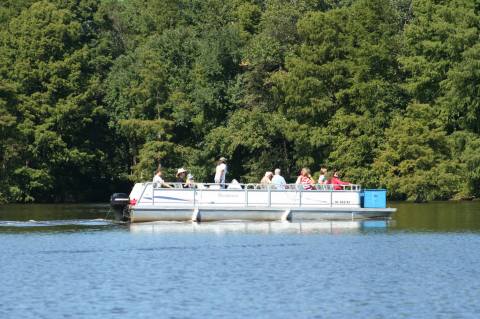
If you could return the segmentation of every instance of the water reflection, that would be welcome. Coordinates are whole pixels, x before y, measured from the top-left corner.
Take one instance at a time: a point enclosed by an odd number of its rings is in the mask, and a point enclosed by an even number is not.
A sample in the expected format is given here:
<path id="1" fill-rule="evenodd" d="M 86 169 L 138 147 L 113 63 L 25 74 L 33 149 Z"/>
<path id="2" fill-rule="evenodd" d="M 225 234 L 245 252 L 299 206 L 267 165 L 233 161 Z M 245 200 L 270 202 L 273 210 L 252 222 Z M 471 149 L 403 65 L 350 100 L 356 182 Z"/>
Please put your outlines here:
<path id="1" fill-rule="evenodd" d="M 470 202 L 432 202 L 424 204 L 400 203 L 393 203 L 392 206 L 399 209 L 392 217 L 395 221 L 394 229 L 400 230 L 415 231 L 455 232 L 469 231 L 474 232 L 480 231 L 480 201 L 472 201 Z"/>
<path id="2" fill-rule="evenodd" d="M 109 207 L 107 204 L 27 204 L 9 204 L 7 205 L 0 205 L 0 220 L 7 221 L 27 221 L 65 220 L 96 219 L 108 217 Z"/>
<path id="3" fill-rule="evenodd" d="M 241 221 L 219 222 L 197 223 L 165 222 L 133 223 L 128 226 L 132 233 L 211 233 L 220 234 L 237 233 L 250 234 L 274 234 L 278 233 L 291 234 L 304 234 L 327 233 L 331 234 L 348 233 L 356 233 L 367 230 L 374 229 L 386 229 L 389 222 L 384 220 L 376 221 L 322 221 L 314 222 L 310 221 L 306 222 L 245 222 Z"/>
<path id="4" fill-rule="evenodd" d="M 48 205 L 40 204 L 38 205 L 0 205 L 0 232 L 17 232 L 39 231 L 43 232 L 52 231 L 84 231 L 88 229 L 109 229 L 113 228 L 135 232 L 143 231 L 153 227 L 134 223 L 130 228 L 111 223 L 111 218 L 108 214 L 109 206 L 105 204 L 60 204 Z M 480 232 L 480 200 L 470 202 L 433 202 L 425 204 L 401 203 L 390 203 L 391 206 L 399 208 L 388 225 L 388 231 L 433 232 Z M 241 232 L 249 233 L 253 232 L 274 233 L 278 232 L 293 233 L 306 233 L 357 232 L 380 226 L 370 223 L 359 225 L 340 222 L 326 223 L 322 222 L 268 223 L 222 223 L 183 224 L 172 227 L 172 223 L 164 225 L 157 225 L 152 228 L 164 232 L 180 231 L 201 232 Z"/>
<path id="5" fill-rule="evenodd" d="M 96 219 L 94 220 L 48 220 L 38 221 L 34 220 L 24 221 L 0 221 L 0 227 L 18 227 L 22 228 L 27 227 L 45 227 L 68 226 L 100 226 L 109 225 L 113 223 L 109 220 L 101 219 Z"/>
<path id="6" fill-rule="evenodd" d="M 34 232 L 39 233 L 62 232 L 88 231 L 109 229 L 117 225 L 110 220 L 100 219 L 87 220 L 89 219 L 85 219 L 83 220 L 43 220 L 39 221 L 35 220 L 23 221 L 10 221 L 0 220 L 0 233 L 29 233 Z"/>

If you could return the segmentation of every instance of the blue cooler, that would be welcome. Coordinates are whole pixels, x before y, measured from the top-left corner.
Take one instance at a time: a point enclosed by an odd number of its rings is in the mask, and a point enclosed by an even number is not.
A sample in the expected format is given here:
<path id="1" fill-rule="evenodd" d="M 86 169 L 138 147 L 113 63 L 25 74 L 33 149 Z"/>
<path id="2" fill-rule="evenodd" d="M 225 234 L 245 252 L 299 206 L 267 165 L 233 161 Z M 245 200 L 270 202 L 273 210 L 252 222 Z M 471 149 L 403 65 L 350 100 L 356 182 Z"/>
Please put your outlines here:
<path id="1" fill-rule="evenodd" d="M 386 208 L 386 190 L 384 189 L 365 189 L 361 195 L 363 205 L 361 205 L 365 208 Z"/>

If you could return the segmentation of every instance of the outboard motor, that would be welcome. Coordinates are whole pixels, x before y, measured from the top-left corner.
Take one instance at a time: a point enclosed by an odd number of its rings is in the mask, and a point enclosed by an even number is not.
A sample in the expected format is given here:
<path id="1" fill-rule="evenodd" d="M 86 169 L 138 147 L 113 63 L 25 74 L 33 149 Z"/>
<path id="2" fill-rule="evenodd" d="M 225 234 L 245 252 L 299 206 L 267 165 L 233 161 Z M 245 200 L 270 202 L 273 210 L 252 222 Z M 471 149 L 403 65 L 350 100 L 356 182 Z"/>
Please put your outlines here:
<path id="1" fill-rule="evenodd" d="M 115 220 L 122 221 L 128 221 L 129 217 L 129 212 L 128 207 L 130 200 L 129 202 L 129 197 L 127 194 L 123 193 L 115 193 L 111 196 L 110 203 L 111 207 L 114 213 L 115 219 Z"/>

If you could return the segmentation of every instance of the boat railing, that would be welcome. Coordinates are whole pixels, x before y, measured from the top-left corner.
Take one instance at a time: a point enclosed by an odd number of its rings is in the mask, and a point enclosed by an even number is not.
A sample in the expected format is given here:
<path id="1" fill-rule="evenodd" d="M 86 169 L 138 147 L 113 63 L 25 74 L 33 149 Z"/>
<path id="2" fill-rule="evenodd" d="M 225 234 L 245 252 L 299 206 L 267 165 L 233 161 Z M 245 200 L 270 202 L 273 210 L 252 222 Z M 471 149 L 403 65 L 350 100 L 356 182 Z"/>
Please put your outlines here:
<path id="1" fill-rule="evenodd" d="M 193 183 L 189 184 L 183 183 L 163 183 L 169 186 L 169 188 L 190 190 L 194 189 L 203 190 L 238 190 L 242 189 L 257 190 L 294 191 L 361 191 L 361 185 L 357 184 L 290 184 L 280 185 L 252 183 L 227 183 L 223 184 L 215 183 Z M 149 182 L 143 185 L 154 184 L 154 189 L 168 189 L 168 187 L 162 187 L 162 185 Z"/>
<path id="2" fill-rule="evenodd" d="M 151 182 L 144 183 L 144 187 L 137 203 L 142 202 L 146 191 L 152 185 L 152 199 L 151 203 L 155 205 L 155 192 L 168 190 L 170 189 L 188 191 L 193 191 L 193 206 L 197 206 L 197 193 L 200 191 L 216 191 L 220 190 L 223 192 L 243 190 L 245 193 L 245 206 L 249 206 L 248 199 L 248 192 L 264 191 L 268 191 L 268 199 L 267 206 L 271 207 L 272 192 L 299 192 L 299 206 L 302 207 L 302 201 L 303 193 L 312 192 L 330 192 L 330 198 L 332 198 L 334 192 L 350 191 L 351 192 L 361 192 L 361 186 L 357 184 L 348 184 L 344 185 L 330 184 L 287 184 L 283 185 L 248 183 L 244 184 L 240 183 L 228 183 L 224 184 L 212 183 L 194 183 L 190 184 L 180 183 L 165 183 L 170 187 L 162 187 L 162 185 Z M 329 204 L 332 205 L 332 199 Z"/>

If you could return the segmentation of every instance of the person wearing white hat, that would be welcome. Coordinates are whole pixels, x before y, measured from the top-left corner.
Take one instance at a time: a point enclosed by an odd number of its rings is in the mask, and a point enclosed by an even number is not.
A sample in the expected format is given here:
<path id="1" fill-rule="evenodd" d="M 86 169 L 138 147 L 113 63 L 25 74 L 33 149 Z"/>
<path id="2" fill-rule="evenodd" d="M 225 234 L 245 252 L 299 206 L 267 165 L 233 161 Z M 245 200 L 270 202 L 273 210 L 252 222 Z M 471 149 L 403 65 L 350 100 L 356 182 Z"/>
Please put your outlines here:
<path id="1" fill-rule="evenodd" d="M 216 167 L 216 171 L 214 179 L 214 182 L 217 184 L 221 184 L 219 185 L 223 188 L 225 187 L 225 183 L 227 171 L 226 159 L 224 157 L 220 157 L 220 158 Z"/>
<path id="2" fill-rule="evenodd" d="M 182 167 L 177 170 L 176 177 L 177 178 L 176 183 L 181 183 L 182 187 L 185 187 L 186 179 L 187 170 Z"/>

